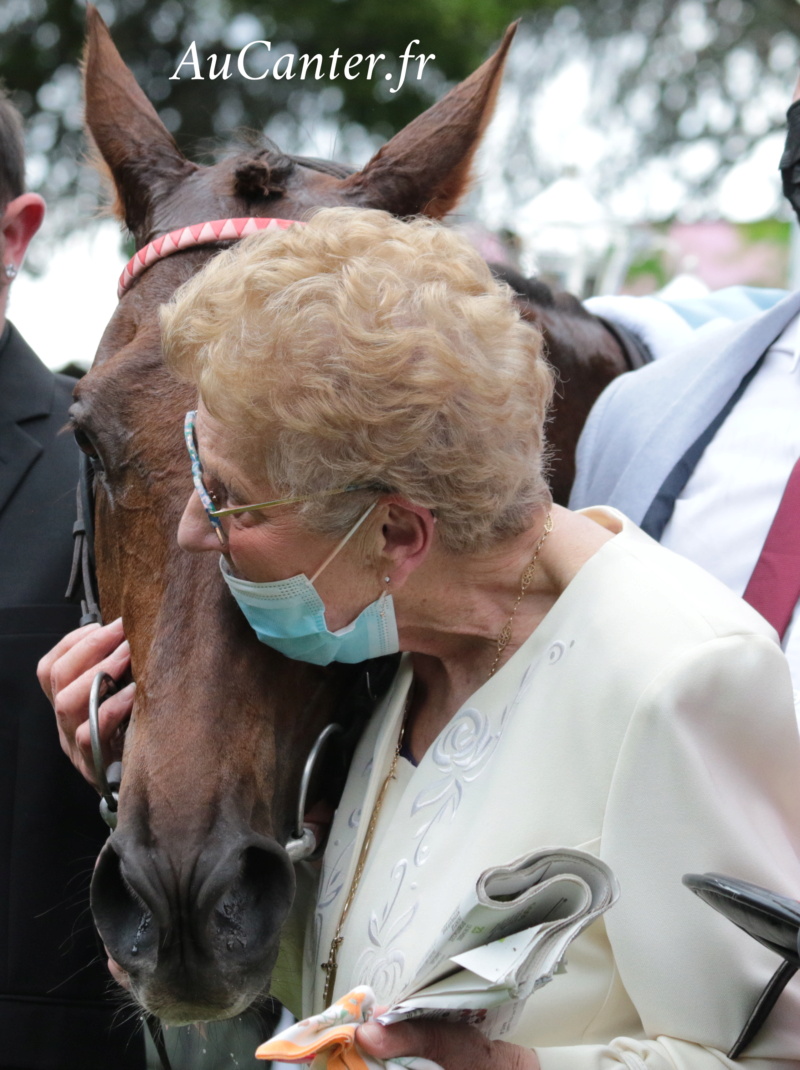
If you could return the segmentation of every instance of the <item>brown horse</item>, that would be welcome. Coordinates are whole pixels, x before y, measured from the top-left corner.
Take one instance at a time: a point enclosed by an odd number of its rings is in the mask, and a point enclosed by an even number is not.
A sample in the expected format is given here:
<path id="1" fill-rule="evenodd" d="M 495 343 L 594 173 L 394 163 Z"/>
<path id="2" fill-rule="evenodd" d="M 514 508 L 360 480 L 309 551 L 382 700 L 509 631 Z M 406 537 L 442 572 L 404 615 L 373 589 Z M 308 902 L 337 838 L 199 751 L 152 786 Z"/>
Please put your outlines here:
<path id="1" fill-rule="evenodd" d="M 214 562 L 180 552 L 175 538 L 179 517 L 192 487 L 182 436 L 182 418 L 195 402 L 192 392 L 163 368 L 157 309 L 225 243 L 179 252 L 152 265 L 126 292 L 102 339 L 93 368 L 77 387 L 73 419 L 78 442 L 95 463 L 97 571 L 105 618 L 124 615 L 138 688 L 126 740 L 118 825 L 99 858 L 91 892 L 97 926 L 112 956 L 129 974 L 133 996 L 149 1010 L 171 1023 L 233 1017 L 269 988 L 281 927 L 293 897 L 296 877 L 283 845 L 291 834 L 303 760 L 322 726 L 354 703 L 355 669 L 338 665 L 324 670 L 288 661 L 259 644 L 229 597 Z M 119 56 L 99 15 L 90 7 L 85 62 L 86 123 L 117 191 L 117 212 L 140 246 L 177 227 L 220 218 L 259 216 L 301 220 L 315 205 L 362 205 L 405 215 L 445 216 L 465 191 L 475 150 L 492 111 L 513 27 L 492 59 L 387 143 L 361 171 L 283 154 L 271 146 L 238 153 L 213 166 L 198 166 L 183 156 Z M 579 376 L 581 353 L 573 348 L 574 360 L 561 374 L 566 394 Z M 552 359 L 557 363 L 558 325 L 546 317 Z M 601 358 L 610 379 L 625 363 Z M 587 359 L 595 352 L 587 335 Z M 602 384 L 591 380 L 592 397 Z"/>

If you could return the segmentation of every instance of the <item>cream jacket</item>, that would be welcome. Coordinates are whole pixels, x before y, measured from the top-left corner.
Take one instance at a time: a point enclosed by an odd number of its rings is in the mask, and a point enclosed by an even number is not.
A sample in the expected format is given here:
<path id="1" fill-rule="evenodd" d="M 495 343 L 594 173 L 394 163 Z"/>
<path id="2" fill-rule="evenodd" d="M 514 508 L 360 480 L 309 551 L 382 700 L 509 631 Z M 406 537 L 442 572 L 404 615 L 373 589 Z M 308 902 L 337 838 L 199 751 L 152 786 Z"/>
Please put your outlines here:
<path id="1" fill-rule="evenodd" d="M 800 751 L 788 669 L 771 629 L 753 610 L 698 567 L 658 546 L 626 518 L 610 509 L 593 509 L 585 515 L 618 533 L 583 566 L 530 638 L 453 718 L 416 768 L 403 760 L 386 799 L 339 953 L 336 998 L 357 984 L 371 984 L 386 1003 L 401 991 L 456 904 L 486 867 L 506 863 L 538 847 L 568 845 L 595 852 L 612 866 L 622 887 L 619 902 L 572 945 L 566 972 L 531 997 L 511 1041 L 536 1048 L 543 1070 L 718 1068 L 779 959 L 696 898 L 680 883 L 683 873 L 717 871 L 799 897 Z M 353 876 L 354 864 L 374 803 L 394 753 L 412 669 L 407 658 L 357 749 L 329 842 L 304 950 L 304 1014 L 321 1011 L 325 961 Z M 794 1065 L 800 1058 L 800 978 L 792 980 L 762 1034 L 741 1059 L 753 1066 Z"/>

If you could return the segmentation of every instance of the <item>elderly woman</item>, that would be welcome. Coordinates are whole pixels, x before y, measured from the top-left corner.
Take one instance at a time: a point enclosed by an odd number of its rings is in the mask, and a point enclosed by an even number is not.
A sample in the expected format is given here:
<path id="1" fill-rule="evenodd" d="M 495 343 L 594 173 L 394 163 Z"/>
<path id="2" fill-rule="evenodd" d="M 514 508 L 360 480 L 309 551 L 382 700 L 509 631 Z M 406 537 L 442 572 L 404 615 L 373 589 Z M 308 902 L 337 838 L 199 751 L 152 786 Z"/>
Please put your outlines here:
<path id="1" fill-rule="evenodd" d="M 318 212 L 306 226 L 252 237 L 219 256 L 163 311 L 165 350 L 173 370 L 199 387 L 198 410 L 186 420 L 197 490 L 186 505 L 178 540 L 190 552 L 218 554 L 225 582 L 260 639 L 290 657 L 323 665 L 404 651 L 397 675 L 362 737 L 332 826 L 304 950 L 302 1013 L 313 1014 L 358 984 L 370 984 L 388 1004 L 414 975 L 427 948 L 483 870 L 543 846 L 568 845 L 598 854 L 612 866 L 622 887 L 619 902 L 572 945 L 567 972 L 531 998 L 513 1034 L 501 1043 L 464 1026 L 423 1023 L 361 1027 L 360 1044 L 372 1054 L 428 1056 L 449 1070 L 576 1070 L 605 1067 L 718 1068 L 775 963 L 772 956 L 698 903 L 680 884 L 686 871 L 719 870 L 789 893 L 800 887 L 792 835 L 800 809 L 800 754 L 787 666 L 770 629 L 756 613 L 698 568 L 659 547 L 619 513 L 599 507 L 576 514 L 551 505 L 542 428 L 553 385 L 538 333 L 525 324 L 478 256 L 455 233 L 429 221 L 399 222 L 380 212 L 333 209 Z M 788 990 L 751 1054 L 754 1060 L 800 1060 L 798 992 Z"/>

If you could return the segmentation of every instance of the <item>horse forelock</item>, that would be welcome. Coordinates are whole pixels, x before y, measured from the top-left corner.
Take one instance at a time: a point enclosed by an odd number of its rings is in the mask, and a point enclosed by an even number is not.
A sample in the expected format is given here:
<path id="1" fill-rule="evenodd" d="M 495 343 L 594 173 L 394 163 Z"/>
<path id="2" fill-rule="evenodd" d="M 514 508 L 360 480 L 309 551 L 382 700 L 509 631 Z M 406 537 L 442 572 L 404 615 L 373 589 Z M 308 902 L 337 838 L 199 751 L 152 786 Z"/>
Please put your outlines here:
<path id="1" fill-rule="evenodd" d="M 244 130 L 239 133 L 232 151 L 227 147 L 224 160 L 234 161 L 234 182 L 232 194 L 249 200 L 285 193 L 289 181 L 300 167 L 333 177 L 343 179 L 354 173 L 353 167 L 321 158 L 285 153 L 269 138 L 256 132 Z"/>

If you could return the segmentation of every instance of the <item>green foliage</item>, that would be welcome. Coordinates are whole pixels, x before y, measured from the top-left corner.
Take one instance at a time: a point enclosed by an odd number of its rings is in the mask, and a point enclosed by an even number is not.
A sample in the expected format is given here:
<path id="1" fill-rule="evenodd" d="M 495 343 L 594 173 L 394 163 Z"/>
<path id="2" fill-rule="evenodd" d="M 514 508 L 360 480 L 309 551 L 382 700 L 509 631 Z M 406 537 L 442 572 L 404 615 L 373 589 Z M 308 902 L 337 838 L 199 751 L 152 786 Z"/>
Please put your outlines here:
<path id="1" fill-rule="evenodd" d="M 791 226 L 790 222 L 769 218 L 763 220 L 737 225 L 737 230 L 744 243 L 749 245 L 759 243 L 765 243 L 783 248 L 788 248 L 791 236 Z"/>
<path id="2" fill-rule="evenodd" d="M 649 251 L 648 253 L 633 261 L 627 271 L 626 282 L 631 283 L 644 277 L 653 279 L 654 289 L 660 289 L 668 283 L 670 276 L 667 270 L 661 253 Z"/>

